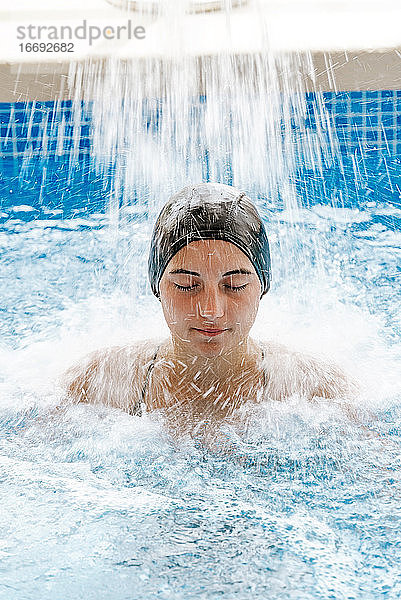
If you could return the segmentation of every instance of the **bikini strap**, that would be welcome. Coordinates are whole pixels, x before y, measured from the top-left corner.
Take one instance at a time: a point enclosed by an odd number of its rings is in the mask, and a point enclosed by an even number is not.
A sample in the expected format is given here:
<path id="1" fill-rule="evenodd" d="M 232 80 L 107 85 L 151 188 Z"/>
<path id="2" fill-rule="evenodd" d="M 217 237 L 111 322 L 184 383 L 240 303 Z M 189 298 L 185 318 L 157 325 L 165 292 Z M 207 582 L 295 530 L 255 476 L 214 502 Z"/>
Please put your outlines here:
<path id="1" fill-rule="evenodd" d="M 144 402 L 146 392 L 150 376 L 155 364 L 158 352 L 161 346 L 157 346 L 157 347 L 151 362 L 148 367 L 145 379 L 142 390 L 141 399 L 142 402 Z"/>
<path id="2" fill-rule="evenodd" d="M 263 388 L 264 390 L 267 386 L 267 378 L 266 371 L 264 367 L 262 367 L 263 377 Z M 265 358 L 265 353 L 263 347 L 261 347 L 262 355 L 262 363 L 264 362 Z"/>
<path id="3" fill-rule="evenodd" d="M 141 397 L 141 401 L 134 406 L 132 410 L 130 410 L 130 414 L 138 416 L 142 416 L 142 405 L 144 402 L 148 384 L 151 373 L 154 367 L 159 349 L 160 349 L 160 345 L 158 345 L 155 352 L 153 357 L 148 367 L 145 378 L 142 388 Z"/>

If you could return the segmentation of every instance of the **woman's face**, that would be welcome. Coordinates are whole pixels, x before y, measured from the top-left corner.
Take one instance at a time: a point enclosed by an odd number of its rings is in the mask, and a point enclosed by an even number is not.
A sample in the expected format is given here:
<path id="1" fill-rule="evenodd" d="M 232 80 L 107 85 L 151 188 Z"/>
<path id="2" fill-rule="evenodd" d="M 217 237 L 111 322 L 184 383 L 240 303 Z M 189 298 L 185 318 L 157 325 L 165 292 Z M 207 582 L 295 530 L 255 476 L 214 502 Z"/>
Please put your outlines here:
<path id="1" fill-rule="evenodd" d="M 174 342 L 191 354 L 213 357 L 239 347 L 247 337 L 256 317 L 261 293 L 261 284 L 252 263 L 242 251 L 231 243 L 220 240 L 200 240 L 191 243 L 180 250 L 169 262 L 160 281 L 160 296 L 163 312 Z"/>

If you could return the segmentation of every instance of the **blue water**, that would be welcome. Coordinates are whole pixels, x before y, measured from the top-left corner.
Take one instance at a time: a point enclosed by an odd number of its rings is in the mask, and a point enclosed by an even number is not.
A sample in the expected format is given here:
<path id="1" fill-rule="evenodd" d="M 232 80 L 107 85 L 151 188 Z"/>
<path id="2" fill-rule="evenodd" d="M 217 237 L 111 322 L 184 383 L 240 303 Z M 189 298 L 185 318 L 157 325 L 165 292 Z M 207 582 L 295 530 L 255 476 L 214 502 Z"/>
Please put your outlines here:
<path id="1" fill-rule="evenodd" d="M 3 149 L 1 184 L 0 396 L 1 492 L 0 596 L 8 600 L 145 599 L 287 599 L 395 599 L 400 597 L 401 405 L 400 273 L 401 269 L 401 178 L 398 145 L 365 145 L 361 154 L 349 141 L 331 163 L 314 170 L 301 162 L 292 177 L 298 193 L 299 209 L 289 211 L 281 197 L 273 204 L 261 194 L 256 198 L 271 239 L 274 272 L 273 289 L 262 302 L 254 337 L 279 339 L 299 349 L 331 357 L 361 382 L 357 422 L 350 420 L 338 406 L 325 402 L 310 405 L 298 397 L 284 404 L 267 402 L 259 407 L 244 407 L 244 429 L 229 423 L 221 429 L 221 445 L 230 449 L 226 455 L 205 448 L 195 440 L 172 441 L 157 414 L 136 418 L 111 409 L 82 405 L 53 412 L 62 396 L 57 377 L 67 367 L 90 349 L 167 333 L 157 300 L 152 297 L 146 279 L 146 254 L 151 225 L 139 188 L 129 205 L 122 203 L 118 228 L 107 210 L 114 170 L 100 178 L 85 144 L 72 165 L 70 153 L 26 159 L 26 144 L 15 158 Z M 389 97 L 384 91 L 368 101 L 385 103 Z M 82 138 L 90 140 L 90 120 L 83 125 Z M 391 93 L 392 109 L 397 110 L 400 93 Z M 398 136 L 397 112 L 393 113 L 392 128 Z M 354 119 L 361 98 L 353 95 Z M 344 121 L 336 122 L 340 143 Z"/>

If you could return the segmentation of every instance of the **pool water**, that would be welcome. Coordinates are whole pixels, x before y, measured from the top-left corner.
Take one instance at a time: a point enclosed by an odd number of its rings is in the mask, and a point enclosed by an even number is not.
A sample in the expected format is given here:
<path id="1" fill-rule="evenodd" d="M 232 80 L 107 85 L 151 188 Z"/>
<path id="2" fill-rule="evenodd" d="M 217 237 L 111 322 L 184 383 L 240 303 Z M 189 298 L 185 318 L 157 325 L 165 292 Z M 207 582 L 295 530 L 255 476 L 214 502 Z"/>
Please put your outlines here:
<path id="1" fill-rule="evenodd" d="M 395 599 L 400 597 L 401 407 L 400 371 L 401 363 L 400 275 L 401 239 L 400 177 L 397 135 L 392 146 L 365 147 L 360 179 L 355 179 L 356 154 L 341 154 L 318 173 L 302 164 L 293 176 L 299 199 L 297 206 L 269 202 L 263 195 L 254 196 L 265 220 L 271 242 L 274 277 L 272 291 L 263 299 L 253 333 L 255 338 L 280 340 L 294 348 L 333 359 L 361 383 L 357 421 L 350 420 L 339 405 L 325 401 L 309 404 L 300 398 L 243 407 L 243 428 L 228 423 L 220 429 L 221 443 L 231 450 L 226 454 L 210 450 L 195 439 L 171 440 L 158 413 L 136 418 L 113 409 L 82 405 L 54 411 L 63 396 L 58 379 L 63 370 L 91 349 L 168 333 L 157 300 L 151 296 L 146 277 L 146 252 L 152 224 L 146 202 L 122 203 L 117 225 L 107 202 L 113 179 L 101 178 L 84 152 L 72 169 L 69 155 L 51 157 L 4 154 L 0 235 L 1 258 L 0 419 L 1 502 L 0 597 L 14 600 L 136 599 L 277 599 Z M 332 189 L 343 202 L 332 203 Z M 397 113 L 393 113 L 392 128 L 397 131 Z M 399 95 L 392 93 L 394 111 Z"/>

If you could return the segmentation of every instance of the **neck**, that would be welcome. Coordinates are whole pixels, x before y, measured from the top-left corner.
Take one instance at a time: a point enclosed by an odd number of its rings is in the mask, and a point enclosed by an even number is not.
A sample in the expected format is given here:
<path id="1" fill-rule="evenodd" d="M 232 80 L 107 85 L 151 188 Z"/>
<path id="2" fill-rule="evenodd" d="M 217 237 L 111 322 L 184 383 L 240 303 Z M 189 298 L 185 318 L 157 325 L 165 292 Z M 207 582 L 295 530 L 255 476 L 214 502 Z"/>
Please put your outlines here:
<path id="1" fill-rule="evenodd" d="M 178 344 L 174 344 L 174 340 L 169 340 L 161 351 L 161 356 L 165 362 L 164 381 L 165 391 L 160 393 L 159 397 L 164 399 L 161 404 L 161 408 L 172 408 L 170 415 L 173 420 L 188 418 L 190 423 L 193 416 L 203 419 L 212 417 L 223 418 L 229 415 L 242 404 L 243 400 L 256 399 L 259 387 L 262 383 L 262 375 L 260 365 L 262 354 L 261 347 L 248 337 L 236 348 L 225 352 L 224 356 L 208 357 L 192 352 Z"/>
<path id="2" fill-rule="evenodd" d="M 261 351 L 258 345 L 248 337 L 247 337 L 234 348 L 231 348 L 219 355 L 210 357 L 201 355 L 178 340 L 173 339 L 170 343 L 166 353 L 166 358 L 171 360 L 177 379 L 181 378 L 187 381 L 192 381 L 204 392 L 213 386 L 222 388 L 231 382 L 236 382 L 249 370 L 254 370 L 261 358 Z"/>

